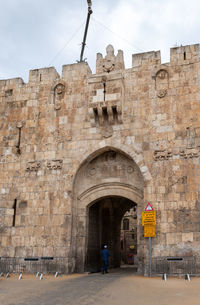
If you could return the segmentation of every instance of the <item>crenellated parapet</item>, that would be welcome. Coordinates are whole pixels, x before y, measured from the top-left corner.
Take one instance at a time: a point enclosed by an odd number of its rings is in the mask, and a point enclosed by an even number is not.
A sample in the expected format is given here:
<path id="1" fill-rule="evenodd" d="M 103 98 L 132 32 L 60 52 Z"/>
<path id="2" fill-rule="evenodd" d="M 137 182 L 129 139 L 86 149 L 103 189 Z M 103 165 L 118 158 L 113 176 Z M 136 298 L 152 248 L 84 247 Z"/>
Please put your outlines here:
<path id="1" fill-rule="evenodd" d="M 149 66 L 160 65 L 161 63 L 161 58 L 160 51 L 150 51 L 152 52 L 147 52 L 135 54 L 132 55 L 132 67 Z"/>
<path id="2" fill-rule="evenodd" d="M 195 44 L 193 45 L 189 45 L 170 48 L 170 62 L 166 64 L 170 66 L 188 64 L 197 63 L 200 59 L 200 44 Z M 132 57 L 132 66 L 133 68 L 142 67 L 151 68 L 156 65 L 161 65 L 161 56 L 160 51 L 152 51 L 148 52 L 133 54 Z"/>
<path id="3" fill-rule="evenodd" d="M 200 44 L 193 44 L 195 45 L 190 45 L 175 47 L 170 49 L 170 65 L 174 65 L 175 64 L 177 65 L 190 64 L 198 62 L 200 59 Z"/>
<path id="4" fill-rule="evenodd" d="M 86 62 L 63 65 L 62 70 L 62 75 L 59 74 L 54 67 L 43 68 L 31 70 L 29 72 L 29 79 L 27 84 L 20 78 L 0 80 L 0 91 L 4 91 L 4 93 L 0 95 L 0 97 L 5 97 L 8 101 L 10 96 L 15 95 L 14 88 L 19 88 L 30 86 L 51 85 L 56 82 L 63 81 L 69 83 L 75 83 L 87 78 L 91 78 L 92 75 L 100 77 L 104 77 L 102 81 L 104 84 L 106 80 L 110 81 L 111 78 L 114 78 L 114 73 L 118 74 L 121 73 L 126 73 L 126 68 L 125 70 L 123 51 L 118 50 L 117 55 L 114 54 L 114 49 L 112 45 L 108 45 L 106 49 L 106 53 L 105 57 L 100 53 L 97 54 L 96 65 L 96 74 L 93 74 L 90 68 Z M 187 65 L 200 62 L 200 44 L 195 44 L 193 45 L 189 45 L 170 48 L 170 62 L 165 64 L 165 67 L 181 66 L 185 64 Z M 132 55 L 132 68 L 136 70 L 144 69 L 152 70 L 152 76 L 154 77 L 155 71 L 161 70 L 163 65 L 161 62 L 161 55 L 160 51 L 149 51 L 151 52 L 138 53 Z M 97 100 L 101 94 L 99 92 L 98 95 Z M 106 98 L 109 98 L 107 93 Z M 113 76 L 109 76 L 110 73 Z"/>

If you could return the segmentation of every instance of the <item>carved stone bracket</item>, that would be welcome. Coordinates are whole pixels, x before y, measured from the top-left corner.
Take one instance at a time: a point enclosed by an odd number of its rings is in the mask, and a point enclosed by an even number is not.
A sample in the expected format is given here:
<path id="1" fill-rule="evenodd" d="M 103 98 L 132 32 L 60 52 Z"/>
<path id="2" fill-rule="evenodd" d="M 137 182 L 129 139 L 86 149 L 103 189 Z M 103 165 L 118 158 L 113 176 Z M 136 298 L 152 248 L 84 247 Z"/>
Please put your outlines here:
<path id="1" fill-rule="evenodd" d="M 98 106 L 92 108 L 92 107 L 88 109 L 89 119 L 90 117 L 90 122 L 92 127 L 101 126 L 106 127 L 104 126 L 109 126 L 117 124 L 122 124 L 122 111 L 121 106 L 117 105 L 108 105 L 102 106 L 98 105 Z"/>

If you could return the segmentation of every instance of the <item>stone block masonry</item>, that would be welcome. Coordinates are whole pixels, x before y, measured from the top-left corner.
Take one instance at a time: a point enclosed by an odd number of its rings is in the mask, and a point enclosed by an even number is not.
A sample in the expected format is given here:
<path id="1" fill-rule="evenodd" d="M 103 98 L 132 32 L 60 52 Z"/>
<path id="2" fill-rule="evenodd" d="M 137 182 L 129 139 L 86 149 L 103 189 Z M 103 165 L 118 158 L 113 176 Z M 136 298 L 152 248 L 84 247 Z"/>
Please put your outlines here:
<path id="1" fill-rule="evenodd" d="M 137 208 L 137 240 L 138 272 L 148 274 L 148 244 L 143 235 L 143 228 L 141 222 L 141 212 L 149 201 L 157 212 L 156 236 L 152 242 L 152 254 L 154 261 L 158 258 L 161 265 L 168 257 L 191 258 L 191 262 L 196 262 L 195 272 L 199 274 L 200 264 L 200 221 L 200 68 L 200 44 L 171 48 L 169 63 L 161 64 L 160 52 L 150 52 L 132 55 L 132 68 L 125 70 L 122 50 L 115 55 L 112 45 L 107 46 L 105 57 L 97 53 L 96 74 L 92 74 L 87 62 L 64 65 L 61 77 L 53 67 L 30 70 L 28 84 L 20 78 L 0 80 L 0 256 L 2 260 L 14 260 L 21 263 L 24 271 L 35 271 L 31 264 L 26 265 L 27 260 L 38 259 L 44 268 L 51 262 L 55 265 L 62 264 L 60 268 L 66 272 L 85 271 L 92 253 L 97 253 L 97 245 L 90 240 L 93 232 L 97 232 L 102 243 L 102 226 L 107 221 L 103 216 L 112 218 L 110 245 L 111 252 L 120 252 L 118 230 L 122 215 L 131 207 L 131 201 Z M 91 206 L 95 203 L 93 210 L 100 229 L 94 228 L 96 221 L 90 220 Z M 121 212 L 117 212 L 117 203 Z"/>

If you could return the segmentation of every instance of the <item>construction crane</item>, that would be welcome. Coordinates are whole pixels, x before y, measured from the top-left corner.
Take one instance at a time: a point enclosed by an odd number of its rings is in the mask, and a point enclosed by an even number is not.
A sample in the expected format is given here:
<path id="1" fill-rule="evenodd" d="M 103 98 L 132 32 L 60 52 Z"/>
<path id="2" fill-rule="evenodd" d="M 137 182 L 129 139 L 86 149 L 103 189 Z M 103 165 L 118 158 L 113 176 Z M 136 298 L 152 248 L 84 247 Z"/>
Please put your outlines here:
<path id="1" fill-rule="evenodd" d="M 91 8 L 92 4 L 92 1 L 91 0 L 87 0 L 88 6 L 88 12 L 85 28 L 84 35 L 83 39 L 81 52 L 80 57 L 80 61 L 78 62 L 82 62 L 86 60 L 83 60 L 83 56 L 86 43 L 86 40 L 88 29 L 90 18 L 90 16 L 93 12 Z"/>

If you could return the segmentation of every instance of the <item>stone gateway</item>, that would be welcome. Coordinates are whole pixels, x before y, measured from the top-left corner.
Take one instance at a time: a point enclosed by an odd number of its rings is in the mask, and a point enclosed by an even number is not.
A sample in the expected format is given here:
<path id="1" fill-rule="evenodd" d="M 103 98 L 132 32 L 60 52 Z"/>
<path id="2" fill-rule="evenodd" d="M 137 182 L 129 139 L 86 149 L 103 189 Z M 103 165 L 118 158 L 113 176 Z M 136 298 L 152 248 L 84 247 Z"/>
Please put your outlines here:
<path id="1" fill-rule="evenodd" d="M 141 274 L 148 275 L 148 239 L 144 238 L 144 229 L 142 225 L 142 212 L 149 201 L 156 211 L 156 236 L 152 241 L 152 267 L 154 273 L 200 273 L 200 80 L 200 44 L 171 48 L 170 63 L 161 64 L 160 51 L 132 55 L 132 66 L 129 70 L 124 67 L 123 53 L 120 49 L 116 56 L 112 45 L 107 46 L 105 57 L 97 53 L 96 74 L 92 74 L 87 62 L 64 65 L 61 77 L 53 67 L 34 70 L 30 71 L 28 84 L 20 78 L 0 80 L 0 244 L 0 271 L 35 272 L 70 272 L 99 271 L 101 247 L 106 243 L 111 254 L 110 263 L 112 267 L 119 267 L 121 260 L 120 233 L 122 217 L 132 208 L 135 212 L 136 233 L 134 250 L 137 255 L 137 271 Z"/>

